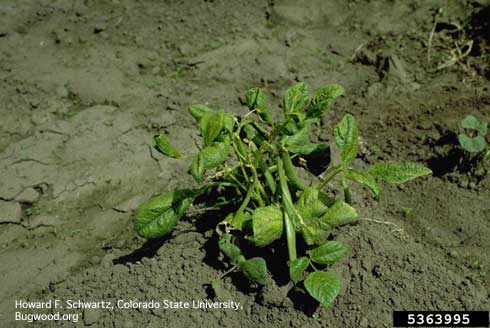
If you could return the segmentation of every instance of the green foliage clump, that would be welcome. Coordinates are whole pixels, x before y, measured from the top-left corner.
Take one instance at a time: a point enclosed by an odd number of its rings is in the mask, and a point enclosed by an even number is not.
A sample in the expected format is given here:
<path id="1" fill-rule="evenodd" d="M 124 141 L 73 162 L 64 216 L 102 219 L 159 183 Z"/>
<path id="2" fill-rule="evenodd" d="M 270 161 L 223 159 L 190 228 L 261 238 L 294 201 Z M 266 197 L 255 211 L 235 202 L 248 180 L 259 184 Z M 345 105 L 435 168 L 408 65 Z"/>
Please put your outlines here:
<path id="1" fill-rule="evenodd" d="M 162 154 L 174 158 L 191 158 L 189 172 L 200 186 L 194 189 L 177 190 L 157 196 L 140 205 L 134 216 L 134 228 L 139 235 L 146 238 L 156 238 L 168 234 L 190 207 L 200 199 L 217 199 L 215 204 L 207 204 L 213 207 L 226 209 L 225 218 L 217 225 L 216 230 L 219 235 L 219 248 L 234 269 L 241 270 L 250 281 L 262 285 L 267 284 L 270 280 L 265 259 L 261 257 L 247 258 L 243 246 L 270 247 L 287 247 L 289 261 L 284 264 L 293 282 L 298 284 L 302 281 L 307 292 L 322 305 L 332 304 L 340 289 L 340 282 L 336 275 L 327 269 L 347 253 L 346 245 L 338 241 L 330 240 L 331 230 L 337 227 L 355 222 L 358 218 L 358 213 L 352 205 L 349 182 L 359 183 L 372 191 L 377 200 L 380 196 L 380 180 L 398 184 L 432 173 L 426 166 L 414 163 L 383 162 L 364 170 L 357 169 L 352 165 L 360 147 L 358 126 L 353 116 L 348 114 L 335 126 L 333 137 L 339 160 L 333 160 L 322 174 L 317 175 L 311 174 L 312 181 L 308 186 L 298 174 L 298 166 L 305 164 L 312 155 L 329 154 L 331 149 L 328 145 L 311 141 L 310 136 L 313 127 L 320 125 L 320 117 L 345 90 L 335 83 L 322 88 L 311 96 L 305 83 L 298 83 L 287 90 L 283 99 L 281 120 L 275 121 L 268 107 L 264 91 L 259 88 L 252 88 L 246 92 L 246 103 L 250 111 L 241 118 L 222 110 L 215 110 L 203 105 L 195 105 L 190 108 L 190 113 L 196 120 L 203 141 L 201 150 L 195 155 L 184 155 L 172 146 L 168 139 L 162 135 L 155 136 L 155 146 Z M 333 199 L 325 190 L 327 182 L 339 181 L 344 192 L 344 200 Z M 307 248 L 302 254 L 298 254 L 297 238 L 302 238 Z"/>

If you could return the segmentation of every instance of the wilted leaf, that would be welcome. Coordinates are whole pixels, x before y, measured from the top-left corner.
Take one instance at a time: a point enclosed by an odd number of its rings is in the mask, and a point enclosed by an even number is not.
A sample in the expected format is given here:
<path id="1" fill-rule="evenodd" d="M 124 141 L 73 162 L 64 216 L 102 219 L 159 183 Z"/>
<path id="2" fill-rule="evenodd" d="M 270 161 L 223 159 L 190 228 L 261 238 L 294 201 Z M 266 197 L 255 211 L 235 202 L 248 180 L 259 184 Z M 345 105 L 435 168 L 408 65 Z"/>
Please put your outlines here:
<path id="1" fill-rule="evenodd" d="M 291 280 L 296 283 L 297 282 L 301 279 L 305 270 L 308 266 L 310 262 L 310 260 L 306 257 L 300 257 L 289 263 L 289 271 Z"/>
<path id="2" fill-rule="evenodd" d="M 312 187 L 306 187 L 302 192 L 299 197 L 296 203 L 296 208 L 302 217 L 310 219 L 319 217 L 323 215 L 334 202 L 334 200 L 330 198 L 325 194 L 316 188 Z"/>
<path id="3" fill-rule="evenodd" d="M 231 133 L 232 133 L 234 128 L 235 122 L 235 118 L 232 114 L 228 113 L 223 113 L 223 129 Z"/>
<path id="4" fill-rule="evenodd" d="M 287 149 L 293 153 L 304 155 L 308 155 L 314 152 L 317 152 L 328 149 L 328 146 L 321 144 L 315 144 L 310 142 L 310 138 L 311 122 L 309 124 L 305 124 L 302 128 L 291 135 L 283 135 L 280 141 Z"/>
<path id="5" fill-rule="evenodd" d="M 230 213 L 225 220 L 231 224 L 234 228 L 242 231 L 250 222 L 251 224 L 252 216 L 247 212 L 238 212 L 234 213 Z"/>
<path id="6" fill-rule="evenodd" d="M 302 82 L 300 82 L 293 86 L 287 90 L 283 100 L 284 104 L 284 113 L 286 117 L 292 114 L 297 114 L 304 113 L 304 110 L 309 100 L 309 95 L 307 86 Z"/>
<path id="7" fill-rule="evenodd" d="M 318 245 L 326 242 L 330 234 L 330 227 L 324 224 L 318 219 L 313 219 L 303 218 L 304 224 L 301 225 L 300 228 L 301 233 L 307 245 Z"/>
<path id="8" fill-rule="evenodd" d="M 209 146 L 202 149 L 199 154 L 203 162 L 204 168 L 205 170 L 213 168 L 218 166 L 224 162 L 228 156 L 230 151 L 230 144 L 226 142 L 216 142 Z"/>
<path id="9" fill-rule="evenodd" d="M 264 259 L 259 257 L 255 257 L 240 263 L 240 268 L 248 278 L 252 281 L 262 285 L 266 285 L 268 281 L 268 275 L 266 263 Z"/>
<path id="10" fill-rule="evenodd" d="M 264 139 L 262 135 L 254 126 L 250 124 L 245 124 L 242 129 L 245 133 L 247 137 L 247 139 L 255 143 L 255 144 L 258 148 L 263 143 Z"/>
<path id="11" fill-rule="evenodd" d="M 336 98 L 344 94 L 344 88 L 337 84 L 331 84 L 322 88 L 316 92 L 308 106 L 307 111 L 307 117 L 320 117 L 329 107 L 332 101 Z"/>
<path id="12" fill-rule="evenodd" d="M 264 93 L 263 89 L 256 87 L 251 87 L 246 93 L 246 102 L 249 109 L 252 110 L 257 109 L 255 108 L 262 109 L 266 109 L 265 93 Z"/>
<path id="13" fill-rule="evenodd" d="M 432 172 L 431 170 L 423 165 L 417 163 L 407 162 L 387 162 L 383 163 L 379 163 L 372 166 L 368 171 L 370 174 L 387 182 L 396 184 L 403 183 L 412 179 L 423 176 L 431 174 Z"/>
<path id="14" fill-rule="evenodd" d="M 358 213 L 353 207 L 346 203 L 342 201 L 336 201 L 324 214 L 320 219 L 323 224 L 327 224 L 332 227 L 348 224 L 354 222 L 358 217 Z"/>
<path id="15" fill-rule="evenodd" d="M 155 137 L 154 135 L 155 149 L 157 150 L 164 155 L 174 158 L 178 158 L 182 157 L 182 156 L 178 150 L 172 146 L 167 138 L 163 135 L 156 135 Z"/>
<path id="16" fill-rule="evenodd" d="M 193 157 L 190 170 L 193 177 L 196 181 L 197 182 L 202 182 L 204 178 L 205 169 L 204 164 L 204 162 L 200 154 L 198 154 Z"/>
<path id="17" fill-rule="evenodd" d="M 478 131 L 482 136 L 486 135 L 488 130 L 488 126 L 486 122 L 482 122 L 478 120 L 475 116 L 471 115 L 467 115 L 463 120 L 461 123 L 463 128 Z"/>
<path id="18" fill-rule="evenodd" d="M 265 246 L 278 239 L 281 238 L 283 231 L 283 212 L 278 206 L 274 205 L 269 206 L 256 208 L 252 215 L 253 237 L 252 239 L 256 246 L 260 247 Z"/>
<path id="19" fill-rule="evenodd" d="M 344 172 L 345 176 L 350 180 L 357 182 L 365 186 L 371 190 L 374 194 L 376 200 L 379 200 L 380 194 L 380 187 L 379 185 L 376 181 L 375 177 L 368 172 L 355 170 L 351 169 L 345 169 Z"/>
<path id="20" fill-rule="evenodd" d="M 224 233 L 220 238 L 218 245 L 222 253 L 229 259 L 232 264 L 237 265 L 244 262 L 246 260 L 242 254 L 241 250 L 235 242 L 235 238 L 230 233 Z"/>
<path id="21" fill-rule="evenodd" d="M 459 134 L 458 139 L 460 144 L 466 151 L 471 152 L 479 152 L 485 149 L 486 147 L 486 143 L 485 138 L 481 136 L 471 137 L 468 136 L 464 134 Z"/>
<path id="22" fill-rule="evenodd" d="M 201 104 L 195 104 L 197 105 L 192 105 L 189 109 L 190 114 L 199 122 L 204 114 L 210 112 L 214 111 L 213 110 L 206 106 Z"/>
<path id="23" fill-rule="evenodd" d="M 358 129 L 357 124 L 353 116 L 349 114 L 346 114 L 343 119 L 339 122 L 335 128 L 334 132 L 334 136 L 335 142 L 337 146 L 340 151 L 340 156 L 342 163 L 348 164 L 352 162 L 355 158 L 357 156 L 359 144 L 358 139 Z"/>
<path id="24" fill-rule="evenodd" d="M 199 126 L 202 136 L 203 136 L 205 145 L 210 145 L 216 138 L 220 133 L 223 128 L 224 124 L 224 113 L 220 111 L 215 111 L 211 112 L 205 113 L 201 118 Z"/>
<path id="25" fill-rule="evenodd" d="M 267 109 L 265 94 L 261 88 L 253 87 L 248 90 L 246 94 L 246 99 L 247 105 L 250 110 L 256 110 L 259 115 L 263 120 L 269 124 L 272 124 L 272 118 L 270 114 Z"/>
<path id="26" fill-rule="evenodd" d="M 163 236 L 169 233 L 183 215 L 185 211 L 192 203 L 195 196 L 195 191 L 185 189 L 183 190 L 179 190 L 154 197 L 139 206 L 135 212 L 133 223 L 135 231 L 141 236 L 145 238 L 155 238 Z"/>
<path id="27" fill-rule="evenodd" d="M 341 242 L 337 241 L 327 241 L 327 242 L 313 249 L 309 253 L 311 260 L 317 263 L 324 264 L 332 264 L 340 260 L 344 256 L 346 252 L 346 248 Z"/>
<path id="28" fill-rule="evenodd" d="M 309 274 L 304 283 L 306 289 L 310 295 L 314 298 L 321 304 L 325 306 L 329 305 L 334 301 L 338 294 L 340 290 L 340 282 L 336 275 L 332 273 L 324 271 L 317 271 Z"/>

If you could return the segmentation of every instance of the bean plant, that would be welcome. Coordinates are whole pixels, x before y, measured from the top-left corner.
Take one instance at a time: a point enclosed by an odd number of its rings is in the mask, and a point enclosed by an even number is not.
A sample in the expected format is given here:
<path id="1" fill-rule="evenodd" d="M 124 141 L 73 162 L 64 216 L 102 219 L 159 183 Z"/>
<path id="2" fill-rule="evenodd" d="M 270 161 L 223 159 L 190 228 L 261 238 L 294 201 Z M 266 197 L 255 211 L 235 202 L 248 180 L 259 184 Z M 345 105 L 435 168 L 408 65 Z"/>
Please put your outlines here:
<path id="1" fill-rule="evenodd" d="M 354 163 L 359 147 L 358 125 L 352 115 L 346 114 L 334 128 L 332 146 L 338 155 L 321 174 L 308 174 L 306 159 L 312 155 L 330 153 L 330 145 L 310 141 L 313 127 L 320 127 L 320 117 L 330 106 L 334 99 L 344 94 L 344 89 L 336 84 L 327 85 L 310 96 L 307 85 L 301 82 L 288 89 L 283 98 L 281 119 L 275 121 L 267 103 L 264 89 L 253 87 L 246 92 L 246 102 L 249 112 L 241 117 L 222 110 L 215 110 L 203 105 L 192 105 L 189 111 L 196 121 L 203 143 L 197 154 L 183 154 L 172 145 L 165 135 L 154 136 L 156 150 L 167 156 L 190 161 L 189 171 L 198 186 L 194 188 L 176 190 L 155 196 L 138 207 L 133 218 L 135 231 L 144 238 L 157 238 L 169 234 L 178 222 L 190 209 L 199 207 L 199 199 L 216 199 L 216 204 L 206 204 L 216 208 L 222 208 L 222 220 L 216 225 L 216 232 L 219 236 L 219 248 L 233 270 L 239 270 L 254 284 L 265 285 L 271 282 L 265 259 L 261 257 L 249 257 L 244 250 L 254 246 L 258 248 L 258 255 L 264 247 L 287 247 L 288 260 L 284 259 L 284 267 L 292 281 L 323 305 L 330 305 L 339 293 L 341 281 L 329 268 L 346 254 L 346 245 L 331 238 L 331 231 L 340 226 L 353 223 L 358 219 L 358 213 L 352 205 L 350 182 L 359 183 L 369 189 L 378 201 L 380 194 L 380 180 L 397 184 L 432 173 L 429 169 L 420 164 L 407 162 L 388 162 L 378 163 L 366 169 L 355 168 Z M 332 183 L 339 183 L 344 199 L 334 199 L 332 189 Z M 296 247 L 302 237 L 304 247 Z M 309 183 L 305 183 L 305 176 L 310 176 Z"/>
<path id="2" fill-rule="evenodd" d="M 480 121 L 473 115 L 467 115 L 461 122 L 461 127 L 463 131 L 458 135 L 458 140 L 462 148 L 469 153 L 474 155 L 473 162 L 477 162 L 486 163 L 490 162 L 490 145 L 485 138 L 490 138 L 490 134 L 488 130 L 488 125 L 486 122 Z"/>

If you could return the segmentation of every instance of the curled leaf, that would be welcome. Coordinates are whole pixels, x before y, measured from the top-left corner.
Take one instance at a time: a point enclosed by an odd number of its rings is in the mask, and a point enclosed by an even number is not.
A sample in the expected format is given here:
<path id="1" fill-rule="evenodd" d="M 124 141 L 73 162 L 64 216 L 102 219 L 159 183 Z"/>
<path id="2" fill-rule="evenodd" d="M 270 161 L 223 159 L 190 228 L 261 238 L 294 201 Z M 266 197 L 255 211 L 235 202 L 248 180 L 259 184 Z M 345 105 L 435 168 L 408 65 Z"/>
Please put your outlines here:
<path id="1" fill-rule="evenodd" d="M 163 135 L 155 135 L 154 138 L 155 145 L 155 149 L 164 155 L 174 158 L 181 158 L 182 156 L 178 150 L 170 144 L 169 140 Z"/>
<path id="2" fill-rule="evenodd" d="M 330 305 L 334 301 L 338 294 L 340 290 L 340 281 L 336 275 L 330 272 L 322 271 L 317 271 L 309 274 L 304 283 L 306 289 L 310 295 L 314 298 L 321 304 L 325 306 Z"/>
<path id="3" fill-rule="evenodd" d="M 250 280 L 257 283 L 262 285 L 266 285 L 268 281 L 268 275 L 266 263 L 264 259 L 259 257 L 255 257 L 247 260 L 240 263 L 240 267 L 243 272 L 247 277 Z"/>
<path id="4" fill-rule="evenodd" d="M 340 158 L 343 164 L 347 164 L 351 163 L 355 158 L 357 156 L 359 144 L 358 137 L 358 129 L 357 124 L 353 116 L 347 113 L 340 122 L 336 125 L 334 132 L 334 136 L 335 142 L 337 146 L 340 151 Z"/>
<path id="5" fill-rule="evenodd" d="M 306 257 L 300 257 L 289 263 L 289 272 L 291 280 L 295 283 L 299 281 L 302 277 L 304 272 L 310 263 L 310 260 Z"/>
<path id="6" fill-rule="evenodd" d="M 291 116 L 289 115 L 303 116 L 304 110 L 309 100 L 309 94 L 308 89 L 305 83 L 300 82 L 295 85 L 291 87 L 287 90 L 283 100 L 283 107 L 284 113 L 286 117 Z"/>
<path id="7" fill-rule="evenodd" d="M 191 190 L 186 189 L 182 190 L 179 190 L 154 197 L 139 206 L 135 212 L 133 223 L 135 231 L 141 236 L 145 238 L 155 238 L 163 236 L 171 232 L 171 231 L 178 221 L 183 215 L 185 211 L 192 203 L 195 196 L 195 192 Z"/>
<path id="8" fill-rule="evenodd" d="M 195 104 L 197 105 L 192 105 L 189 109 L 190 114 L 199 122 L 204 115 L 205 114 L 213 111 L 213 110 L 206 106 L 201 104 Z"/>
<path id="9" fill-rule="evenodd" d="M 358 215 L 357 211 L 353 207 L 346 203 L 342 201 L 336 201 L 323 215 L 320 219 L 321 222 L 330 226 L 333 227 L 341 225 L 349 224 L 357 220 Z"/>
<path id="10" fill-rule="evenodd" d="M 431 170 L 423 165 L 418 163 L 406 162 L 386 162 L 373 165 L 368 171 L 370 174 L 387 182 L 397 184 L 406 182 L 415 178 L 432 174 Z"/>
<path id="11" fill-rule="evenodd" d="M 334 99 L 344 94 L 344 88 L 337 84 L 331 84 L 322 88 L 316 92 L 309 104 L 307 110 L 307 117 L 319 117 L 327 110 Z"/>
<path id="12" fill-rule="evenodd" d="M 280 143 L 293 153 L 304 155 L 308 155 L 315 152 L 324 151 L 328 148 L 328 146 L 321 144 L 310 143 L 310 136 L 311 126 L 312 122 L 309 122 L 303 126 L 303 127 L 292 134 L 286 134 L 281 137 Z M 294 127 L 291 124 L 290 128 Z"/>
<path id="13" fill-rule="evenodd" d="M 368 172 L 351 169 L 346 169 L 343 171 L 347 179 L 357 182 L 365 186 L 371 190 L 375 196 L 375 200 L 379 200 L 380 196 L 380 189 L 381 189 L 374 176 Z"/>
<path id="14" fill-rule="evenodd" d="M 216 142 L 211 145 L 206 147 L 201 150 L 199 154 L 203 162 L 204 168 L 205 170 L 217 167 L 225 161 L 229 154 L 230 150 L 230 144 L 228 140 L 224 142 Z"/>
<path id="15" fill-rule="evenodd" d="M 248 90 L 246 94 L 246 99 L 247 105 L 250 110 L 256 110 L 258 114 L 263 120 L 269 124 L 272 124 L 272 117 L 267 108 L 265 94 L 262 88 L 253 87 Z"/>
<path id="16" fill-rule="evenodd" d="M 253 237 L 252 239 L 256 246 L 262 247 L 267 245 L 280 238 L 281 238 L 283 231 L 283 213 L 281 209 L 276 205 L 269 205 L 271 206 L 261 207 L 255 209 L 252 215 Z"/>
<path id="17" fill-rule="evenodd" d="M 228 113 L 223 113 L 223 129 L 229 132 L 230 133 L 232 133 L 235 125 L 235 118 L 232 114 Z"/>
<path id="18" fill-rule="evenodd" d="M 228 258 L 232 264 L 237 265 L 245 261 L 245 259 L 240 249 L 236 243 L 235 238 L 230 233 L 224 233 L 220 238 L 218 245 L 221 251 Z"/>
<path id="19" fill-rule="evenodd" d="M 324 264 L 324 265 L 328 264 L 332 264 L 340 260 L 346 253 L 346 249 L 342 242 L 336 241 L 327 241 L 327 242 L 311 250 L 309 253 L 311 260 L 317 263 Z"/>
<path id="20" fill-rule="evenodd" d="M 205 170 L 204 162 L 202 156 L 199 154 L 193 157 L 190 170 L 191 174 L 196 181 L 197 182 L 202 182 L 204 178 Z"/>
<path id="21" fill-rule="evenodd" d="M 238 212 L 238 211 L 234 213 L 230 213 L 226 218 L 225 221 L 229 222 L 230 223 L 232 227 L 241 231 L 252 222 L 252 216 L 247 212 Z"/>
<path id="22" fill-rule="evenodd" d="M 300 231 L 307 245 L 318 245 L 326 242 L 330 234 L 330 226 L 322 223 L 319 219 L 315 218 L 316 219 L 311 219 L 303 218 L 303 224 L 300 225 Z"/>
<path id="23" fill-rule="evenodd" d="M 199 127 L 204 140 L 205 145 L 209 145 L 217 138 L 224 126 L 224 113 L 221 111 L 213 111 L 211 112 L 204 113 L 200 120 Z"/>
<path id="24" fill-rule="evenodd" d="M 327 196 L 327 195 L 316 188 L 312 187 L 306 187 L 300 195 L 296 204 L 296 208 L 302 217 L 310 219 L 319 217 L 323 215 L 334 202 L 335 201 Z"/>
<path id="25" fill-rule="evenodd" d="M 255 144 L 258 148 L 264 141 L 265 140 L 261 133 L 251 124 L 245 124 L 242 129 L 245 133 L 247 137 L 247 139 L 255 143 Z"/>

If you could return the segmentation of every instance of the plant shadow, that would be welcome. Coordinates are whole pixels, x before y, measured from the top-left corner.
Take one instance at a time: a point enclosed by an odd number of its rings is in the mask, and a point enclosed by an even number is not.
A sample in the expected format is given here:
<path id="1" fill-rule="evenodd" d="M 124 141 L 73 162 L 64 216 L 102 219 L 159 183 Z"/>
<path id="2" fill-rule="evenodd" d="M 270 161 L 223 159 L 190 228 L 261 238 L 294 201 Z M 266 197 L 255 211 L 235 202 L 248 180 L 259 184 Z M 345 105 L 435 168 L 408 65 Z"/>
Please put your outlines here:
<path id="1" fill-rule="evenodd" d="M 151 239 L 147 240 L 141 247 L 133 251 L 129 254 L 125 255 L 113 260 L 114 265 L 120 264 L 135 263 L 142 260 L 144 257 L 151 258 L 156 255 L 157 252 L 164 243 L 173 236 L 168 236 L 166 237 Z"/>

